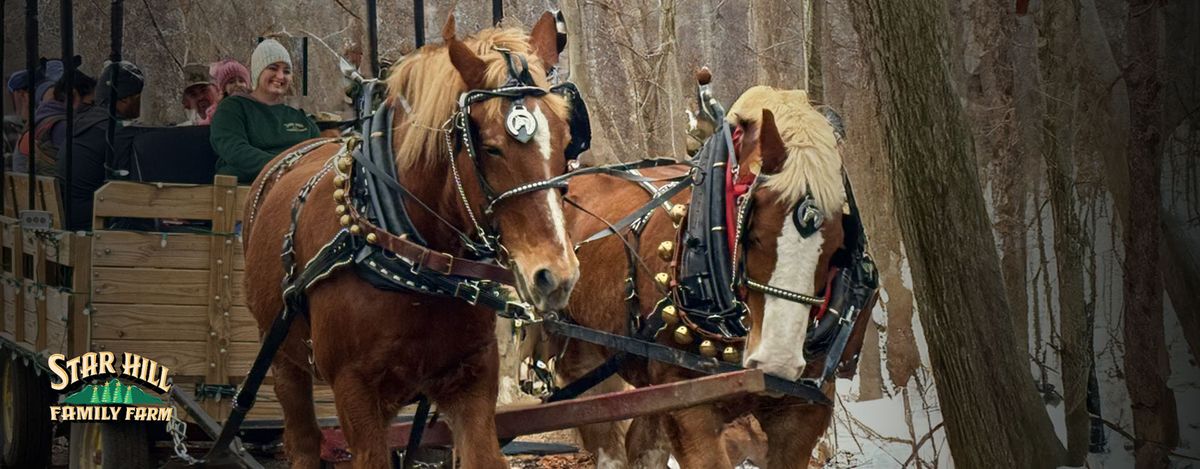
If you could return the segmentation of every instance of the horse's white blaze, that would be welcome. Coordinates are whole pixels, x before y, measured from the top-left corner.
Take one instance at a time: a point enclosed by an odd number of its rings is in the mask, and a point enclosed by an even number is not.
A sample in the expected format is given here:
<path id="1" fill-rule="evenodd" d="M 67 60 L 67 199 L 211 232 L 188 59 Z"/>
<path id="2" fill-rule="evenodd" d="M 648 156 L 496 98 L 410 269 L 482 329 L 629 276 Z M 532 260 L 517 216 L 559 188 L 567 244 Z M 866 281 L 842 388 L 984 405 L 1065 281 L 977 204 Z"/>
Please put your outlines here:
<path id="1" fill-rule="evenodd" d="M 565 219 L 561 208 L 561 204 L 558 199 L 558 191 L 552 189 L 543 191 L 546 195 L 547 199 L 547 204 L 552 225 L 553 225 L 557 241 L 565 248 L 569 249 L 571 245 L 568 240 L 565 230 Z"/>
<path id="2" fill-rule="evenodd" d="M 545 161 L 551 160 L 551 148 L 549 124 L 547 118 L 536 104 L 532 112 L 532 114 L 537 124 L 537 128 L 533 135 L 535 144 L 537 144 L 542 156 Z"/>
<path id="3" fill-rule="evenodd" d="M 786 300 L 766 295 L 760 339 L 755 348 L 747 353 L 744 360 L 744 366 L 761 369 L 766 373 L 790 380 L 798 379 L 806 366 L 803 351 L 803 345 L 809 320 L 809 308 Z M 777 242 L 777 260 L 776 267 L 770 278 L 769 285 L 805 294 L 813 294 L 816 271 L 823 243 L 823 237 L 820 230 L 807 238 L 801 237 L 794 224 L 786 219 Z"/>

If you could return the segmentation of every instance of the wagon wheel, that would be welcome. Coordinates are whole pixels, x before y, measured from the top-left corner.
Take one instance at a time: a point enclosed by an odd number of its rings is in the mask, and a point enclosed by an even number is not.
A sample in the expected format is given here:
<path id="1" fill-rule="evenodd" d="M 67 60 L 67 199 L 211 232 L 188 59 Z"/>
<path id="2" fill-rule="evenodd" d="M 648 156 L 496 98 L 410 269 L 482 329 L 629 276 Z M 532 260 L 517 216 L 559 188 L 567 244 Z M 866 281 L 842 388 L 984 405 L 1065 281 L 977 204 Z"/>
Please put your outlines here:
<path id="1" fill-rule="evenodd" d="M 9 351 L 0 354 L 0 388 L 2 403 L 0 407 L 0 450 L 0 465 L 11 468 L 44 467 L 49 463 L 52 427 L 49 419 L 50 391 L 48 378 L 37 374 L 29 364 L 12 360 Z"/>
<path id="2" fill-rule="evenodd" d="M 150 443 L 144 422 L 93 422 L 71 424 L 69 463 L 71 469 L 147 469 L 151 468 L 150 455 Z"/>

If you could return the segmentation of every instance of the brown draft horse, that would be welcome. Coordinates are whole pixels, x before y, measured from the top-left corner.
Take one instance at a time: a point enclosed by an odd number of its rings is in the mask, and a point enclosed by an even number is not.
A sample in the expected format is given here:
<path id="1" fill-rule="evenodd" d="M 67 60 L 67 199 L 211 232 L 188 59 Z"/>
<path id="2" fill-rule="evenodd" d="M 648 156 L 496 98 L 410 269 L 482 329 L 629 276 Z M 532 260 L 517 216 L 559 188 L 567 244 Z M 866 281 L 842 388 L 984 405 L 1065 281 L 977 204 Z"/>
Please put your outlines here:
<path id="1" fill-rule="evenodd" d="M 810 295 L 824 285 L 830 257 L 843 241 L 841 220 L 845 199 L 841 162 L 832 128 L 821 114 L 810 106 L 805 92 L 756 87 L 747 91 L 731 108 L 727 120 L 742 131 L 735 146 L 740 168 L 754 168 L 767 178 L 752 194 L 755 201 L 744 243 L 747 277 L 758 282 Z M 667 450 L 674 454 L 683 468 L 729 468 L 739 461 L 730 461 L 720 437 L 724 423 L 742 414 L 753 413 L 767 435 L 769 468 L 807 467 L 812 449 L 829 424 L 832 411 L 829 407 L 807 405 L 795 399 L 763 397 L 700 406 L 634 420 L 626 432 L 616 422 L 579 428 L 584 446 L 598 457 L 598 467 L 666 467 Z M 741 359 L 743 364 L 789 380 L 820 375 L 817 366 L 806 369 L 802 348 L 809 320 L 808 308 L 751 290 L 746 299 L 752 324 Z M 569 303 L 569 316 L 582 325 L 616 334 L 627 334 L 627 310 L 622 288 L 628 274 L 622 240 L 612 236 L 578 248 L 582 275 Z M 646 191 L 631 183 L 605 175 L 579 177 L 572 183 L 567 197 L 587 210 L 568 209 L 567 217 L 570 234 L 578 240 L 606 227 L 597 217 L 616 221 L 650 199 Z M 656 252 L 661 242 L 677 239 L 671 216 L 662 208 L 656 209 L 640 238 L 639 254 L 645 265 L 639 268 L 637 292 L 644 315 L 664 293 L 654 282 L 655 273 L 672 271 Z M 611 351 L 588 343 L 573 341 L 564 343 L 555 370 L 563 383 L 575 380 L 605 360 Z M 693 378 L 695 373 L 660 363 L 641 360 L 626 362 L 619 377 L 638 387 Z M 797 202 L 809 193 L 826 216 L 819 232 L 802 238 L 790 218 Z M 618 391 L 623 385 L 614 376 L 592 392 Z M 669 330 L 658 335 L 658 342 L 675 346 Z M 677 204 L 689 202 L 687 190 L 672 200 Z M 659 429 L 664 429 L 671 448 L 665 447 Z M 832 397 L 832 384 L 822 390 Z M 647 177 L 661 174 L 646 170 Z"/>
<path id="2" fill-rule="evenodd" d="M 494 420 L 498 381 L 495 312 L 449 298 L 389 292 L 373 288 L 349 269 L 341 269 L 308 290 L 308 321 L 296 321 L 273 362 L 274 386 L 285 416 L 285 446 L 293 467 L 319 468 L 320 431 L 314 412 L 312 394 L 313 372 L 332 384 L 338 414 L 357 468 L 389 467 L 390 457 L 385 438 L 388 424 L 401 407 L 422 393 L 434 401 L 454 432 L 454 445 L 464 468 L 507 468 L 499 450 Z M 451 164 L 461 173 L 461 186 L 475 214 L 483 214 L 486 197 L 465 147 L 449 149 L 442 125 L 458 109 L 456 99 L 469 90 L 501 88 L 510 75 L 499 48 L 524 57 L 537 87 L 548 88 L 544 71 L 558 60 L 553 16 L 545 15 L 528 35 L 517 29 L 486 29 L 462 40 L 456 39 L 453 15 L 442 32 L 446 44 L 425 46 L 400 62 L 388 77 L 389 104 L 396 113 L 393 145 L 400 183 L 430 208 L 428 212 L 405 197 L 407 212 L 432 249 L 462 257 L 465 250 L 453 232 L 435 219 L 435 213 L 469 234 L 473 225 L 452 176 Z M 326 144 L 282 171 L 260 175 L 251 193 L 266 185 L 260 204 L 249 201 L 246 212 L 257 216 L 244 227 L 245 250 L 249 307 L 264 332 L 281 310 L 281 243 L 290 226 L 293 201 L 309 179 L 321 173 L 301 212 L 294 237 L 297 262 L 300 267 L 341 230 L 335 201 L 332 171 L 326 171 L 342 145 Z M 559 192 L 550 190 L 533 192 L 508 199 L 486 221 L 498 230 L 505 259 L 513 270 L 523 299 L 541 310 L 562 308 L 578 275 L 578 262 L 567 239 Z M 553 93 L 526 97 L 524 104 L 540 124 L 526 144 L 508 136 L 504 123 L 507 99 L 491 99 L 470 107 L 482 178 L 499 192 L 565 173 L 564 147 L 569 143 L 566 101 Z"/>

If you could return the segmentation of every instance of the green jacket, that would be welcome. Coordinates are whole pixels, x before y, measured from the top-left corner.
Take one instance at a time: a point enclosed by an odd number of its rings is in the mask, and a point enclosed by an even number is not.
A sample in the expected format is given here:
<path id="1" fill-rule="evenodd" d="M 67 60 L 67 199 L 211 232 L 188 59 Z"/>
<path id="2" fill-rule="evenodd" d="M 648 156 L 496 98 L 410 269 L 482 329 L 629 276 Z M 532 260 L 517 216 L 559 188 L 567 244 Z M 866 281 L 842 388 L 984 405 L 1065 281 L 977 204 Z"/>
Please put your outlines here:
<path id="1" fill-rule="evenodd" d="M 218 156 L 216 173 L 236 176 L 241 184 L 251 183 L 267 163 L 283 151 L 304 140 L 317 137 L 319 133 L 317 125 L 302 111 L 283 104 L 267 105 L 247 96 L 233 95 L 221 101 L 211 121 L 210 142 Z"/>

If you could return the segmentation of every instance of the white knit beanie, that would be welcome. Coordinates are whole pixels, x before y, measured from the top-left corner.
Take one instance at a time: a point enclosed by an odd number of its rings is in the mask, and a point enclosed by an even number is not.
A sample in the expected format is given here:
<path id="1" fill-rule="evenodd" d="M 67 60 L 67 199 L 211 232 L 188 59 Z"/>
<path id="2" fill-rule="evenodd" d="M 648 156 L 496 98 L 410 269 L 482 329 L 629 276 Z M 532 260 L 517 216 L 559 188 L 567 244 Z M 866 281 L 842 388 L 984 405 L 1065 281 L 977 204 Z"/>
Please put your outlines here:
<path id="1" fill-rule="evenodd" d="M 250 63 L 251 80 L 251 89 L 256 88 L 262 73 L 265 68 L 270 65 L 279 62 L 284 62 L 290 67 L 293 65 L 288 50 L 276 40 L 268 38 L 259 43 L 253 52 Z"/>

